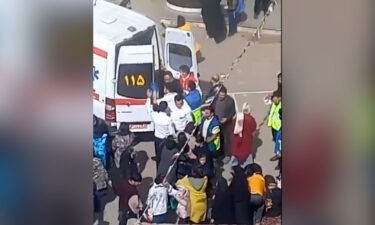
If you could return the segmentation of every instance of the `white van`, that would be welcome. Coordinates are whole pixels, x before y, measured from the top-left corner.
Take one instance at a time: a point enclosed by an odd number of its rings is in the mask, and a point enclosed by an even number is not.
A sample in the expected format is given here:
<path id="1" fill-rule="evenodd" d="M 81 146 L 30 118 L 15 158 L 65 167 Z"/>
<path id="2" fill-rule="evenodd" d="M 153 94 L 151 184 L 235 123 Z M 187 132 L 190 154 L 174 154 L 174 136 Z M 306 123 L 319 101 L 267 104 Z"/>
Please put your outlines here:
<path id="1" fill-rule="evenodd" d="M 93 106 L 94 114 L 98 117 L 108 122 L 113 123 L 128 122 L 132 131 L 137 132 L 145 132 L 154 130 L 153 123 L 145 105 L 146 99 L 146 91 L 150 86 L 152 82 L 156 82 L 160 88 L 163 79 L 162 74 L 162 66 L 164 65 L 162 44 L 160 40 L 160 36 L 155 23 L 150 19 L 129 9 L 101 0 L 94 1 L 93 30 L 93 96 L 94 102 Z M 184 42 L 189 48 L 194 47 L 194 39 L 192 43 Z M 196 65 L 196 58 L 193 58 L 191 65 Z M 173 40 L 174 35 L 170 36 Z"/>

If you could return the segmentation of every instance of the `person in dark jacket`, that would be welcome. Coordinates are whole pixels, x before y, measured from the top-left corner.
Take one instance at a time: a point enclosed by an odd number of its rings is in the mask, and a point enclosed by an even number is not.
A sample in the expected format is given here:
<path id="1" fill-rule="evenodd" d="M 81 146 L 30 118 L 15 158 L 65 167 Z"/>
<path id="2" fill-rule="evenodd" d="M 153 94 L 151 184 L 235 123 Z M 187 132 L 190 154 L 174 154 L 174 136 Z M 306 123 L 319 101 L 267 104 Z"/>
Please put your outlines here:
<path id="1" fill-rule="evenodd" d="M 133 172 L 130 176 L 129 178 L 123 177 L 124 178 L 120 185 L 118 187 L 114 187 L 115 194 L 116 193 L 119 197 L 119 225 L 126 225 L 129 218 L 136 218 L 136 215 L 130 207 L 129 204 L 129 200 L 134 196 L 139 196 L 138 192 L 137 187 L 141 182 L 142 178 L 141 174 L 137 172 Z"/>
<path id="2" fill-rule="evenodd" d="M 274 224 L 276 223 L 271 223 L 266 221 L 273 221 L 278 223 L 281 224 L 282 204 L 282 193 L 281 188 L 277 187 L 277 183 L 274 177 L 270 175 L 266 175 L 265 177 L 266 187 L 266 194 L 265 201 L 266 209 L 265 216 L 262 221 L 262 224 Z"/>
<path id="3" fill-rule="evenodd" d="M 250 198 L 250 194 L 248 190 L 248 186 L 245 173 L 241 166 L 235 166 L 232 168 L 233 172 L 232 171 L 233 178 L 229 187 L 233 200 L 234 211 L 235 213 L 235 218 L 236 224 L 253 224 L 251 216 L 249 212 L 250 212 L 250 206 L 249 202 Z"/>
<path id="4" fill-rule="evenodd" d="M 222 11 L 220 4 L 221 0 L 200 0 L 201 2 L 202 7 L 201 14 L 206 28 L 207 36 L 214 39 L 216 43 L 220 43 L 222 41 L 226 38 L 226 26 L 223 12 Z"/>
<path id="5" fill-rule="evenodd" d="M 233 201 L 231 193 L 228 187 L 227 181 L 221 176 L 219 176 L 215 178 L 215 183 L 214 194 L 212 198 L 213 200 L 212 210 L 211 217 L 211 223 L 218 224 L 235 224 L 234 211 Z"/>
<path id="6" fill-rule="evenodd" d="M 255 0 L 254 9 L 254 19 L 258 19 L 259 16 L 262 11 L 263 11 L 264 15 L 266 13 L 271 2 L 271 0 Z"/>
<path id="7" fill-rule="evenodd" d="M 174 136 L 168 136 L 162 149 L 161 156 L 161 160 L 157 170 L 157 175 L 161 175 L 161 176 L 165 177 L 168 171 L 169 167 L 173 164 L 174 160 L 174 156 L 180 151 L 177 149 L 177 145 L 173 137 Z M 176 181 L 176 176 L 177 164 L 175 164 L 169 174 L 166 178 L 168 182 L 169 183 L 173 185 Z"/>
<path id="8" fill-rule="evenodd" d="M 173 74 L 169 71 L 165 71 L 164 74 L 163 78 L 164 80 L 164 84 L 169 84 L 170 86 L 170 91 L 179 94 L 183 95 L 183 89 L 179 81 L 173 77 Z"/>

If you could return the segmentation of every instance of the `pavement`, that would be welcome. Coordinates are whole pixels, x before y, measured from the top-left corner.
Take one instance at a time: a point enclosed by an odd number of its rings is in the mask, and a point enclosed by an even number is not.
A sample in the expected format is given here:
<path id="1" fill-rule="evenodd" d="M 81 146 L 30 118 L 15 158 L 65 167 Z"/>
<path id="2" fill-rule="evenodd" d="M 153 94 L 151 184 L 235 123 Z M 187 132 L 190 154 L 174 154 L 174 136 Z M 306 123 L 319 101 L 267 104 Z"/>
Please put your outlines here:
<path id="1" fill-rule="evenodd" d="M 265 120 L 269 107 L 263 103 L 264 96 L 277 88 L 277 81 L 276 76 L 281 70 L 281 34 L 271 34 L 273 35 L 263 34 L 261 39 L 253 46 L 249 48 L 227 80 L 224 83 L 237 105 L 237 110 L 241 110 L 242 104 L 247 101 L 250 104 L 253 114 L 259 126 Z M 218 44 L 206 38 L 206 34 L 205 29 L 198 27 L 193 27 L 193 34 L 196 41 L 201 43 L 202 47 L 202 54 L 205 60 L 198 64 L 198 70 L 201 75 L 200 80 L 200 84 L 203 90 L 207 89 L 209 80 L 212 75 L 219 73 L 227 73 L 234 58 L 240 54 L 251 34 L 247 32 L 240 32 Z M 269 161 L 273 154 L 274 143 L 273 142 L 270 128 L 264 124 L 259 127 L 259 134 L 255 137 L 254 142 L 253 150 L 256 154 L 254 161 L 262 166 L 264 175 L 269 174 L 275 176 L 279 175 L 275 168 L 277 163 Z M 135 148 L 140 158 L 135 159 L 141 163 L 143 180 L 139 188 L 142 201 L 146 199 L 149 186 L 156 174 L 156 167 L 155 162 L 150 159 L 154 154 L 154 149 L 153 142 L 145 141 L 138 144 Z M 132 9 L 143 14 L 157 22 L 166 17 L 165 0 L 132 0 Z M 105 206 L 104 213 L 104 224 L 118 224 L 117 218 L 118 214 L 118 197 L 109 197 L 108 202 Z M 228 178 L 230 171 L 230 164 L 226 164 L 224 167 L 223 177 Z M 130 220 L 127 224 L 134 224 L 134 220 Z M 109 0 L 112 1 L 122 2 L 117 0 Z M 281 7 L 280 3 L 276 8 Z"/>

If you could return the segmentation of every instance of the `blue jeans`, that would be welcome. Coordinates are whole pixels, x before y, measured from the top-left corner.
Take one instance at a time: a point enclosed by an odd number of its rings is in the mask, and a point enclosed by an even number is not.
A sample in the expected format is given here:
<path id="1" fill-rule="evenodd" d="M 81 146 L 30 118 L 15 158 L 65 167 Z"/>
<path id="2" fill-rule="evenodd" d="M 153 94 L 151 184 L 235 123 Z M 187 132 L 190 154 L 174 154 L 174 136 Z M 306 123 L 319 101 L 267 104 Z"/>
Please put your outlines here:
<path id="1" fill-rule="evenodd" d="M 250 201 L 251 212 L 253 215 L 254 220 L 254 224 L 256 223 L 260 223 L 263 215 L 264 207 L 264 197 L 258 194 L 251 194 Z"/>
<path id="2" fill-rule="evenodd" d="M 167 218 L 167 213 L 164 214 L 153 216 L 153 223 L 165 223 Z"/>

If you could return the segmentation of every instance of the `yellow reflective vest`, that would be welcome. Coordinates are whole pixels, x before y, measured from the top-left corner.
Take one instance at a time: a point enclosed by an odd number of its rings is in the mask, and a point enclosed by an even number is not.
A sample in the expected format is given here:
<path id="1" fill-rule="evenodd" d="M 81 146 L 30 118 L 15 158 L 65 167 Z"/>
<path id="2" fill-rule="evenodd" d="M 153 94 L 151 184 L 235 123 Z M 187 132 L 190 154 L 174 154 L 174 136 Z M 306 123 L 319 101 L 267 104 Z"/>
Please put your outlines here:
<path id="1" fill-rule="evenodd" d="M 281 108 L 281 100 L 280 102 L 277 106 L 274 102 L 272 105 L 270 110 L 268 119 L 268 123 L 267 125 L 278 131 L 281 127 L 281 121 L 279 113 L 279 111 Z"/>

